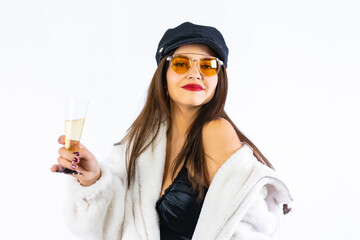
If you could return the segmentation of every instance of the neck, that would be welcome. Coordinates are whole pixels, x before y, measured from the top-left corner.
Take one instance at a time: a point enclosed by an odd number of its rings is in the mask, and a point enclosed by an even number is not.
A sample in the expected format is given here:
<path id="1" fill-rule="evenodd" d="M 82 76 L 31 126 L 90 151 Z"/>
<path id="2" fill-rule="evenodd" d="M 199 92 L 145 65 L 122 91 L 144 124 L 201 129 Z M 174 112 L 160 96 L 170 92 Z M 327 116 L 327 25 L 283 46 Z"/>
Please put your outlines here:
<path id="1" fill-rule="evenodd" d="M 187 131 L 189 127 L 195 119 L 198 113 L 199 108 L 189 108 L 183 107 L 173 104 L 171 104 L 171 128 L 169 132 L 169 137 L 173 139 L 175 138 L 178 139 L 185 139 L 187 134 Z"/>

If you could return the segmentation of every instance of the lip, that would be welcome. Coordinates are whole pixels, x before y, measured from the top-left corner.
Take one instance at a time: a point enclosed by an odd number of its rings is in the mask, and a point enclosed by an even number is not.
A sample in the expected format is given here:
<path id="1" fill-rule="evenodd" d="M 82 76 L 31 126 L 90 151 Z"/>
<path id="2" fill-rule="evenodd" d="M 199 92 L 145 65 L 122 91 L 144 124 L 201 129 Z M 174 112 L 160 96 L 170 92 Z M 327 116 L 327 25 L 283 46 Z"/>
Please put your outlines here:
<path id="1" fill-rule="evenodd" d="M 188 84 L 181 87 L 184 89 L 190 91 L 200 91 L 204 90 L 202 86 L 197 84 Z"/>

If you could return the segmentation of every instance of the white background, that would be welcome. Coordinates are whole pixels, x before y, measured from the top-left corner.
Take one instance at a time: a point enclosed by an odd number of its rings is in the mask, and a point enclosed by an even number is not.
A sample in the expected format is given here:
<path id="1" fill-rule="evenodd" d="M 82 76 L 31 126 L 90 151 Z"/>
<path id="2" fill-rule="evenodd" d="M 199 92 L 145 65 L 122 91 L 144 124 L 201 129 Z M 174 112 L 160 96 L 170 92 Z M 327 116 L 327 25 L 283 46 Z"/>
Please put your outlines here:
<path id="1" fill-rule="evenodd" d="M 262 151 L 273 164 L 290 189 L 294 199 L 293 212 L 286 217 L 282 230 L 286 239 L 359 239 L 358 231 L 360 214 L 359 159 L 360 110 L 359 105 L 360 56 L 359 3 L 355 0 L 318 0 L 296 1 L 291 0 L 227 1 L 106 1 L 72 0 L 53 1 L 0 0 L 0 145 L 1 149 L 0 198 L 0 239 L 76 239 L 67 231 L 62 212 L 67 175 L 50 173 L 49 167 L 56 162 L 58 148 L 57 139 L 64 131 L 64 98 L 71 95 L 89 96 L 91 100 L 81 141 L 101 160 L 107 156 L 113 143 L 119 141 L 139 112 L 144 102 L 146 91 L 156 67 L 155 56 L 156 47 L 165 30 L 186 21 L 217 27 L 223 34 L 230 50 L 228 67 L 229 91 L 226 110 L 235 123 Z"/>

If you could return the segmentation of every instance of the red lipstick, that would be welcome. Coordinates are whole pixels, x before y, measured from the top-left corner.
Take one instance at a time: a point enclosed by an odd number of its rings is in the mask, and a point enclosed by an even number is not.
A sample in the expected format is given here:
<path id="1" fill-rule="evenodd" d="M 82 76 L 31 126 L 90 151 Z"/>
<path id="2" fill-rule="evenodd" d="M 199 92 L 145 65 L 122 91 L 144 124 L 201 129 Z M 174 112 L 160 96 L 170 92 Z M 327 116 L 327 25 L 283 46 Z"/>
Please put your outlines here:
<path id="1" fill-rule="evenodd" d="M 197 84 L 188 84 L 181 87 L 184 89 L 190 91 L 200 91 L 204 90 L 202 86 Z"/>

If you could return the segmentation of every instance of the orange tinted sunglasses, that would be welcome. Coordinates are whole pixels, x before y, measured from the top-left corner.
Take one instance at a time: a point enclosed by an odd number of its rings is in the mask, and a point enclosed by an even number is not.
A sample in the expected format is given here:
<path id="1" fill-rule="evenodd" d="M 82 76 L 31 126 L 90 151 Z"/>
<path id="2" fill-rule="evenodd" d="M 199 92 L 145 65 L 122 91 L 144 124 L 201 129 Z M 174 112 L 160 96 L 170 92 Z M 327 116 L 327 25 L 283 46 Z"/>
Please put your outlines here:
<path id="1" fill-rule="evenodd" d="M 198 61 L 198 69 L 202 75 L 210 77 L 218 73 L 220 71 L 221 65 L 223 65 L 222 61 L 215 57 L 209 56 L 205 56 L 199 59 L 192 59 L 187 56 L 183 54 L 174 54 L 174 55 L 167 57 L 167 61 L 170 61 L 170 66 L 174 72 L 178 73 L 179 74 L 184 74 L 190 71 L 190 70 L 193 66 L 195 61 Z"/>

